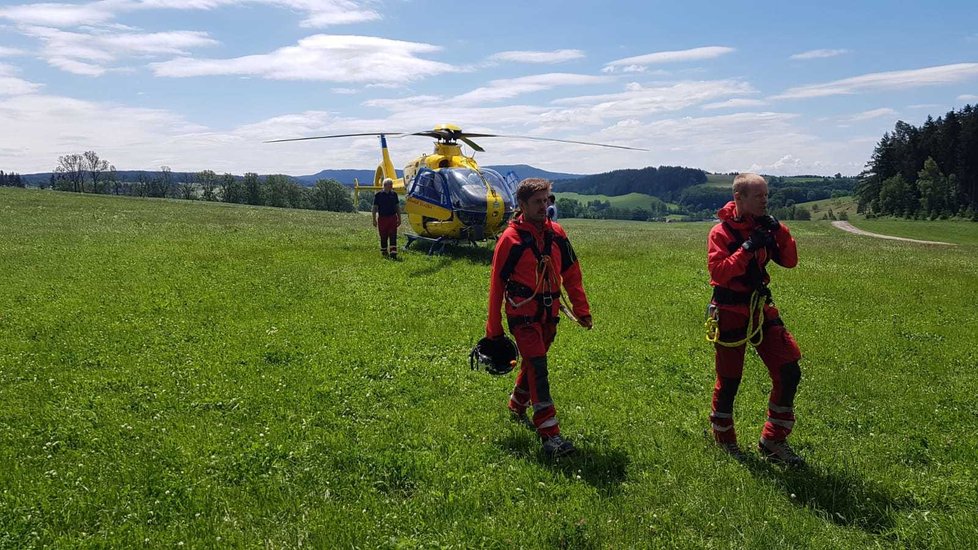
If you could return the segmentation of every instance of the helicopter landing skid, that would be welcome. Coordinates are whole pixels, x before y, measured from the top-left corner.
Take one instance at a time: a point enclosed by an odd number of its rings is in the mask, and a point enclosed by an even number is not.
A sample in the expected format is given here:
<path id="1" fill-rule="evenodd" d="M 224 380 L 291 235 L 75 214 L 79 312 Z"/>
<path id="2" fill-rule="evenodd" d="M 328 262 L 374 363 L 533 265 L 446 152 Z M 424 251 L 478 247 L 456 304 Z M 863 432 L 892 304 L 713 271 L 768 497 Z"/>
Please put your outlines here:
<path id="1" fill-rule="evenodd" d="M 447 237 L 441 237 L 435 238 L 427 237 L 411 234 L 406 234 L 407 240 L 406 248 L 410 248 L 412 243 L 416 241 L 422 241 L 430 244 L 426 255 L 438 255 L 443 254 L 446 244 L 452 244 L 456 245 L 460 243 L 467 243 L 475 246 L 479 246 L 476 242 L 470 239 L 458 239 Z"/>
<path id="2" fill-rule="evenodd" d="M 427 253 L 428 256 L 439 254 L 443 252 L 446 241 L 451 240 L 444 237 L 434 238 L 424 237 L 417 235 L 407 234 L 407 242 L 405 248 L 410 248 L 412 243 L 416 241 L 423 241 L 430 244 Z"/>

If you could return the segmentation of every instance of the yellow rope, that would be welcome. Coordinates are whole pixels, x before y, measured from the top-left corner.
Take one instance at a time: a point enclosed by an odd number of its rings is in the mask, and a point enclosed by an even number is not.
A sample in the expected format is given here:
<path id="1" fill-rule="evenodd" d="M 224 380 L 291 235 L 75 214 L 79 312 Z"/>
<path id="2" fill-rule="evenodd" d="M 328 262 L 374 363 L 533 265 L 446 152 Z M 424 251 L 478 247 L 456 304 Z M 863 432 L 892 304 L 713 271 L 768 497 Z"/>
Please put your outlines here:
<path id="1" fill-rule="evenodd" d="M 747 329 L 745 338 L 734 342 L 728 342 L 720 340 L 719 321 L 719 309 L 715 307 L 710 307 L 705 324 L 707 341 L 721 346 L 735 348 L 749 343 L 756 348 L 763 342 L 763 307 L 765 303 L 765 296 L 756 290 L 752 293 L 749 304 Z M 759 319 L 755 327 L 755 318 Z"/>

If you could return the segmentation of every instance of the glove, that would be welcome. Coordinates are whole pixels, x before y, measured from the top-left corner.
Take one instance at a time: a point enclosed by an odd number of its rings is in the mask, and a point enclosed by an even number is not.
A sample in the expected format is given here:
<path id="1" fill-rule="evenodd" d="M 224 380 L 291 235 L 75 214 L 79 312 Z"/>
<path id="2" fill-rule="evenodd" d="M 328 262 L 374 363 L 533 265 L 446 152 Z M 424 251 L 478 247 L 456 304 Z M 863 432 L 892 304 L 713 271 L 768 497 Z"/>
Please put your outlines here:
<path id="1" fill-rule="evenodd" d="M 755 219 L 758 226 L 763 228 L 770 232 L 776 232 L 780 230 L 781 226 L 780 222 L 774 217 L 770 215 L 763 215 L 756 218 Z"/>
<path id="2" fill-rule="evenodd" d="M 767 246 L 773 241 L 773 236 L 768 232 L 759 228 L 755 228 L 748 239 L 742 244 L 742 248 L 746 251 L 750 252 L 754 252 Z"/>

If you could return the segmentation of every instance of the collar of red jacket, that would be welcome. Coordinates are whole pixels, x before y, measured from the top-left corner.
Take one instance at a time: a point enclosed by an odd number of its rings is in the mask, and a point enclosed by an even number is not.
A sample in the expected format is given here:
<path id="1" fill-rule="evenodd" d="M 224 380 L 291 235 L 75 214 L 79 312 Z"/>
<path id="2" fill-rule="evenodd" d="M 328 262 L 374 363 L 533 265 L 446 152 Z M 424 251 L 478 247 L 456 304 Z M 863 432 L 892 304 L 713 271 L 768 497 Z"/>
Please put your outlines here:
<path id="1" fill-rule="evenodd" d="M 518 230 L 529 231 L 535 235 L 542 235 L 542 233 L 548 231 L 553 232 L 552 220 L 548 219 L 544 219 L 543 231 L 539 230 L 536 225 L 525 220 L 522 214 L 521 215 L 510 221 L 510 223 L 513 228 Z"/>
<path id="2" fill-rule="evenodd" d="M 735 228 L 740 229 L 745 229 L 753 227 L 754 223 L 754 219 L 751 215 L 746 215 L 741 218 L 738 215 L 735 201 L 730 201 L 718 211 L 717 216 L 720 220 L 728 223 Z"/>

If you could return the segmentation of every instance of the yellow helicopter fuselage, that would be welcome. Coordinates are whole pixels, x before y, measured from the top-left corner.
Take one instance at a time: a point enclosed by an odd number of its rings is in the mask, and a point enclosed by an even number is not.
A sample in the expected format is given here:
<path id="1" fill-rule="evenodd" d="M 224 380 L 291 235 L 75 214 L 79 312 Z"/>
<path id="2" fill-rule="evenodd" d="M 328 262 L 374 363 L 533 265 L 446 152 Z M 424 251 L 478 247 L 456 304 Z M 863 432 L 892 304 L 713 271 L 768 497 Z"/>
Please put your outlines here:
<path id="1" fill-rule="evenodd" d="M 506 201 L 500 191 L 482 177 L 485 193 L 485 218 L 478 224 L 481 228 L 480 234 L 472 234 L 469 220 L 463 219 L 457 204 L 452 208 L 432 203 L 415 194 L 409 194 L 405 202 L 405 211 L 412 228 L 418 235 L 435 238 L 468 239 L 479 240 L 497 235 L 501 232 L 506 220 Z M 426 168 L 433 171 L 465 169 L 480 173 L 478 165 L 474 159 L 462 155 L 460 147 L 452 144 L 436 143 L 434 153 L 420 157 L 404 168 L 403 181 L 412 182 L 420 170 Z"/>
<path id="2" fill-rule="evenodd" d="M 386 139 L 381 136 L 382 159 L 375 172 L 373 186 L 355 186 L 356 191 L 381 189 L 384 178 L 392 178 L 397 193 L 406 195 L 404 212 L 413 231 L 420 237 L 472 240 L 481 240 L 498 235 L 505 227 L 514 205 L 502 188 L 502 180 L 496 175 L 489 177 L 480 169 L 474 158 L 463 155 L 460 146 L 455 142 L 436 141 L 433 153 L 420 156 L 404 167 L 401 179 L 397 176 L 387 148 Z M 450 192 L 448 181 L 457 183 L 460 178 L 468 183 L 464 202 Z M 472 189 L 478 189 L 479 197 L 473 197 Z M 474 179 L 479 187 L 472 185 Z"/>

